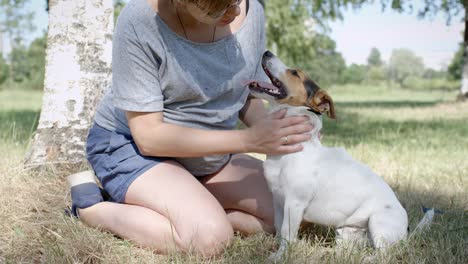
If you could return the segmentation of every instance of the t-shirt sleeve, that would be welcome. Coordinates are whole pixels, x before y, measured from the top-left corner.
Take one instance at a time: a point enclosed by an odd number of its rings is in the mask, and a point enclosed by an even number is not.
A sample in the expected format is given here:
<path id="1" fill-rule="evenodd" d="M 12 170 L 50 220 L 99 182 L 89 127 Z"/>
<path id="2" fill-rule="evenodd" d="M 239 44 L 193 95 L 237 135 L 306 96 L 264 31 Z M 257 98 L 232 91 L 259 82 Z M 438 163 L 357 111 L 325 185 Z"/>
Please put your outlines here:
<path id="1" fill-rule="evenodd" d="M 134 27 L 130 20 L 119 19 L 114 35 L 113 46 L 112 81 L 113 103 L 115 107 L 126 111 L 145 112 L 155 112 L 163 110 L 163 97 L 161 89 L 159 76 L 160 58 L 156 52 L 146 43 L 139 39 Z"/>

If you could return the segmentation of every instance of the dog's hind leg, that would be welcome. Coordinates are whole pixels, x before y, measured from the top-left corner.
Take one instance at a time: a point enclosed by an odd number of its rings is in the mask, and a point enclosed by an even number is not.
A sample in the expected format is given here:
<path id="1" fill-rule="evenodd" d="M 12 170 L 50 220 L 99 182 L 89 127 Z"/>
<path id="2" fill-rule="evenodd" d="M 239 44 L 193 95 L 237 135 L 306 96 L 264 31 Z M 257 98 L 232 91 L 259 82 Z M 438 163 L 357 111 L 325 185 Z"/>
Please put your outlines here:
<path id="1" fill-rule="evenodd" d="M 397 210 L 393 210 L 384 210 L 374 213 L 369 219 L 369 233 L 371 241 L 374 247 L 378 249 L 384 249 L 406 238 L 407 236 L 407 229 L 408 223 L 406 211 Z"/>

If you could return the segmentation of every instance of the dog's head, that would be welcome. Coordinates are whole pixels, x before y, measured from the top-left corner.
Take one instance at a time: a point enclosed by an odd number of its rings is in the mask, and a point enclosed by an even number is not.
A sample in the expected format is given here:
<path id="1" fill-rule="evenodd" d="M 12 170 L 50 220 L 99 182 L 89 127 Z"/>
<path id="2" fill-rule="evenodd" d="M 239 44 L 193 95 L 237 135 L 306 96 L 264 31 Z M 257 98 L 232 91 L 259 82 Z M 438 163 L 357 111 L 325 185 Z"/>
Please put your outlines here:
<path id="1" fill-rule="evenodd" d="M 286 104 L 292 106 L 305 106 L 309 108 L 314 112 L 320 114 L 326 113 L 329 118 L 336 119 L 335 108 L 332 98 L 323 90 L 301 70 L 288 68 L 282 61 L 269 51 L 266 51 L 263 56 L 262 63 L 263 68 L 266 74 L 271 79 L 271 84 L 254 81 L 250 82 L 249 86 L 251 93 L 254 97 L 261 98 L 271 102 L 275 102 L 279 104 Z"/>

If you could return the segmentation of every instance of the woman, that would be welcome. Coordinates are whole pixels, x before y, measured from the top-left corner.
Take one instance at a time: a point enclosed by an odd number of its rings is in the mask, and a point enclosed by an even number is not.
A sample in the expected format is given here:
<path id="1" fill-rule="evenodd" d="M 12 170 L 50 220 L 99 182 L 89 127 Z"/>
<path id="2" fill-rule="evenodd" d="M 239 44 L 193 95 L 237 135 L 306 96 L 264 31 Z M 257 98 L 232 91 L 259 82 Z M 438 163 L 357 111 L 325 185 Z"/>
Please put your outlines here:
<path id="1" fill-rule="evenodd" d="M 242 153 L 251 152 L 273 154 L 297 152 L 303 147 L 299 144 L 310 138 L 311 125 L 305 117 L 284 117 L 284 111 L 266 115 L 261 100 L 248 98 L 249 91 L 241 82 L 250 79 L 265 78 L 260 63 L 265 46 L 264 17 L 262 6 L 255 0 L 246 1 L 224 0 L 134 0 L 129 2 L 120 15 L 114 35 L 113 58 L 113 83 L 98 109 L 94 125 L 89 133 L 87 149 L 88 159 L 103 187 L 112 197 L 104 202 L 95 182 L 86 181 L 86 174 L 72 184 L 72 204 L 81 220 L 90 226 L 99 227 L 163 254 L 174 249 L 184 252 L 190 250 L 208 256 L 222 252 L 231 239 L 235 230 L 247 235 L 259 232 L 274 232 L 272 199 L 262 174 L 262 162 Z M 235 131 L 239 117 L 248 128 Z"/>

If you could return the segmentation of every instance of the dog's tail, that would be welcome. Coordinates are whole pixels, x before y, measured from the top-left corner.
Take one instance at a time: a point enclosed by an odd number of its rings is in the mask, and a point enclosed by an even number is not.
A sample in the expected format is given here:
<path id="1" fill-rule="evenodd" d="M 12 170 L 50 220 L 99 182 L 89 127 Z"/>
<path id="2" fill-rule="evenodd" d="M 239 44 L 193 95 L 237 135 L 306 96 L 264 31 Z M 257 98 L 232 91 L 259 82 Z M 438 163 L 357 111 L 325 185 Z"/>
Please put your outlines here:
<path id="1" fill-rule="evenodd" d="M 413 231 L 411 232 L 410 236 L 413 236 L 422 233 L 422 232 L 430 229 L 430 226 L 433 221 L 435 214 L 440 214 L 443 212 L 434 208 L 429 208 L 423 207 L 422 209 L 425 214 L 424 215 Z"/>

